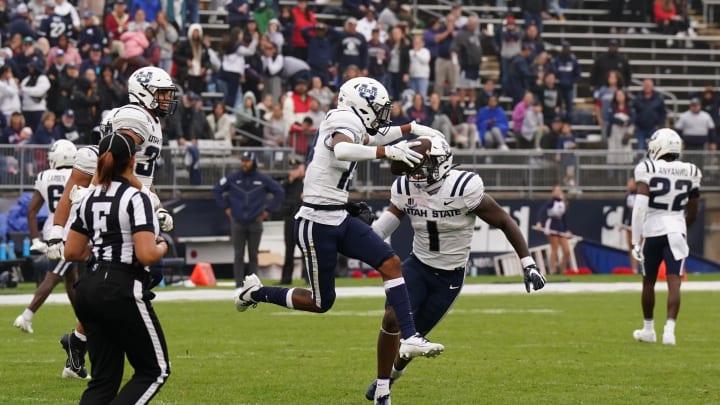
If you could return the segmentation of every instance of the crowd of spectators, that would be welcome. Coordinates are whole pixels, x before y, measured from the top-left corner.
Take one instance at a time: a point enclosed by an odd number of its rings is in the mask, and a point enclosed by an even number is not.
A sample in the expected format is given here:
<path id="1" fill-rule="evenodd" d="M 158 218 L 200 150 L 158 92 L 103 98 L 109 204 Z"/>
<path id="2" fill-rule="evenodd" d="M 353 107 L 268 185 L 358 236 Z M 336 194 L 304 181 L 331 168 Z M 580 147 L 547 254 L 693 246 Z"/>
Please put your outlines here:
<path id="1" fill-rule="evenodd" d="M 521 7 L 522 26 L 511 12 L 504 13 L 501 25 L 481 24 L 477 16 L 464 14 L 461 5 L 453 6 L 444 18 L 418 19 L 410 6 L 394 0 L 344 0 L 340 9 L 299 0 L 295 5 L 280 5 L 277 0 L 211 0 L 210 10 L 226 9 L 227 13 L 214 13 L 210 21 L 229 23 L 217 42 L 199 24 L 198 0 L 117 0 L 113 1 L 25 0 L 0 0 L 0 28 L 4 47 L 0 49 L 0 143 L 49 143 L 63 137 L 79 144 L 97 142 L 95 128 L 104 112 L 127 102 L 126 79 L 135 69 L 152 64 L 170 72 L 182 91 L 176 116 L 164 122 L 166 140 L 218 139 L 237 146 L 287 146 L 304 155 L 325 112 L 336 104 L 336 90 L 343 81 L 363 74 L 384 83 L 394 101 L 392 116 L 397 125 L 414 120 L 442 131 L 455 148 L 497 148 L 568 149 L 567 135 L 584 114 L 573 106 L 581 68 L 569 42 L 562 40 L 560 52 L 546 50 L 542 39 L 543 19 L 564 19 L 563 7 L 577 7 L 577 1 L 479 1 L 486 4 Z M 627 58 L 618 51 L 618 41 L 610 40 L 607 52 L 597 57 L 589 74 L 596 107 L 591 113 L 610 149 L 624 152 L 633 143 L 642 150 L 650 133 L 666 122 L 665 104 L 648 79 L 638 95 L 627 92 L 632 72 Z M 655 20 L 661 33 L 690 32 L 685 3 L 657 0 L 652 9 L 637 6 L 649 2 L 627 1 L 632 16 L 639 21 Z M 716 143 L 714 130 L 718 117 L 718 98 L 711 87 L 693 103 L 712 117 L 695 118 L 693 106 L 678 125 L 683 132 L 696 133 L 705 124 L 711 148 Z M 481 77 L 486 53 L 498 56 L 499 78 Z M 343 16 L 338 27 L 318 21 L 315 10 Z M 617 15 L 619 2 L 609 1 L 610 19 Z"/>

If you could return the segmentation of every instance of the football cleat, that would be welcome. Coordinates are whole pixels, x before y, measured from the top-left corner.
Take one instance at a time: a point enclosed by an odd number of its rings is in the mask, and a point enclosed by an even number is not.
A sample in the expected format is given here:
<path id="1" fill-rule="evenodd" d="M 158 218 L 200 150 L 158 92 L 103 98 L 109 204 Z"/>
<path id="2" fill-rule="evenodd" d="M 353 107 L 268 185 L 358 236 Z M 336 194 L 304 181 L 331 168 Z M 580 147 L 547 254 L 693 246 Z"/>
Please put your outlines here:
<path id="1" fill-rule="evenodd" d="M 377 380 L 374 380 L 368 387 L 366 390 L 365 395 L 366 399 L 372 401 L 374 400 L 374 397 L 377 385 Z M 395 379 L 391 378 L 390 381 L 390 386 L 391 388 L 394 383 Z"/>
<path id="2" fill-rule="evenodd" d="M 91 378 L 85 366 L 85 361 L 84 357 L 85 351 L 85 342 L 83 342 L 72 334 L 65 334 L 61 337 L 60 342 L 67 355 L 66 363 L 61 375 L 64 378 L 90 379 Z"/>
<path id="3" fill-rule="evenodd" d="M 234 301 L 237 311 L 242 312 L 246 311 L 251 305 L 253 308 L 257 306 L 257 301 L 253 300 L 251 296 L 252 292 L 259 290 L 262 284 L 258 277 L 254 273 L 245 277 L 243 287 L 238 290 L 234 298 Z"/>
<path id="4" fill-rule="evenodd" d="M 19 329 L 24 332 L 28 333 L 32 333 L 34 332 L 32 328 L 32 322 L 26 319 L 21 315 L 14 320 L 13 326 Z"/>
<path id="5" fill-rule="evenodd" d="M 674 333 L 665 331 L 667 332 L 663 332 L 662 343 L 665 345 L 675 345 L 676 341 Z"/>
<path id="6" fill-rule="evenodd" d="M 655 331 L 647 331 L 643 329 L 638 329 L 633 332 L 633 336 L 635 340 L 642 342 L 651 343 L 655 343 L 656 341 L 656 335 Z"/>
<path id="7" fill-rule="evenodd" d="M 401 339 L 400 342 L 399 356 L 403 359 L 410 359 L 421 356 L 424 357 L 435 357 L 441 354 L 444 350 L 444 345 L 430 342 L 418 333 L 406 339 Z"/>

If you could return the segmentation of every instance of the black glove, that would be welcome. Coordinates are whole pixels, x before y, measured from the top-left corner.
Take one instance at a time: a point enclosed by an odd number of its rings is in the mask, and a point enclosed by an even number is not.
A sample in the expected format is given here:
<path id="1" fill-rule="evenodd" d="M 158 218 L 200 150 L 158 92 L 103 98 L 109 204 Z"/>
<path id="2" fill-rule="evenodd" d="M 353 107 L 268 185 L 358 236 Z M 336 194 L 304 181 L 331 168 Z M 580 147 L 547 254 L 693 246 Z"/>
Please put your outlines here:
<path id="1" fill-rule="evenodd" d="M 349 201 L 346 205 L 346 209 L 351 216 L 356 217 L 365 223 L 371 225 L 376 218 L 375 214 L 371 207 L 367 203 L 363 202 L 355 203 Z"/>
<path id="2" fill-rule="evenodd" d="M 540 272 L 538 268 L 535 264 L 527 265 L 523 270 L 524 274 L 524 281 L 527 293 L 530 293 L 531 289 L 531 285 L 533 290 L 538 290 L 543 288 L 546 282 L 546 280 Z"/>

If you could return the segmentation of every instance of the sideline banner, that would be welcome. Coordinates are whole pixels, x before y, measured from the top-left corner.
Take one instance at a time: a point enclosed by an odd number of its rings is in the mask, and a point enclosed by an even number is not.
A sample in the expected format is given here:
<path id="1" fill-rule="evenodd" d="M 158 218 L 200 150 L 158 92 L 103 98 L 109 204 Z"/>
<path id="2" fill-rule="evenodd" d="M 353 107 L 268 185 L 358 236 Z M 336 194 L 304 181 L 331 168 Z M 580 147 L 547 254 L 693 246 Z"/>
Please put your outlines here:
<path id="1" fill-rule="evenodd" d="M 567 226 L 570 231 L 586 240 L 597 242 L 603 245 L 627 250 L 624 231 L 621 227 L 625 200 L 569 200 L 566 217 Z M 166 201 L 175 217 L 175 235 L 179 237 L 230 235 L 229 223 L 226 216 L 211 199 Z M 492 267 L 492 256 L 512 251 L 512 248 L 501 231 L 489 226 L 478 218 L 472 242 L 473 264 L 479 268 Z M 518 224 L 530 247 L 541 245 L 547 243 L 545 235 L 530 228 L 537 222 L 539 211 L 546 200 L 499 200 L 498 202 Z M 688 231 L 687 237 L 691 253 L 702 256 L 704 252 L 705 203 L 701 200 L 698 217 L 695 223 Z M 408 220 L 403 220 L 400 226 L 391 238 L 391 244 L 401 258 L 406 258 L 411 249 L 412 239 L 412 231 Z M 380 214 L 387 205 L 389 200 L 369 200 L 368 203 Z M 277 221 L 282 218 L 272 218 Z M 263 238 L 270 236 L 264 234 Z"/>

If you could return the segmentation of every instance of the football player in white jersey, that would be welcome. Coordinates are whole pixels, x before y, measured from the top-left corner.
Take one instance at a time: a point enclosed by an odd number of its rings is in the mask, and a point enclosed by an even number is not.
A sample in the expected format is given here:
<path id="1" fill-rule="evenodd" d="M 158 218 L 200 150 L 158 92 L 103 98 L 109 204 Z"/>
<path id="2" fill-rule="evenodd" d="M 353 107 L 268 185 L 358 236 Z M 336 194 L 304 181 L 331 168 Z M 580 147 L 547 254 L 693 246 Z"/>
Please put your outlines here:
<path id="1" fill-rule="evenodd" d="M 402 272 L 406 281 L 416 327 L 420 334 L 427 335 L 447 313 L 457 298 L 463 285 L 470 252 L 476 217 L 503 231 L 519 257 L 524 271 L 524 281 L 527 292 L 543 288 L 546 282 L 530 255 L 526 241 L 514 220 L 491 196 L 485 193 L 482 179 L 475 173 L 454 169 L 451 148 L 443 138 L 433 138 L 428 158 L 414 171 L 395 180 L 392 186 L 389 208 L 372 224 L 373 231 L 384 239 L 391 235 L 398 227 L 403 216 L 409 217 L 414 233 L 412 252 L 402 263 Z M 381 331 L 378 337 L 378 349 L 390 353 L 395 352 L 398 343 L 397 336 L 398 327 L 390 307 L 386 312 Z M 403 375 L 410 359 L 396 358 L 391 373 L 391 382 Z M 376 391 L 376 381 L 366 390 L 366 398 L 372 400 Z"/>
<path id="2" fill-rule="evenodd" d="M 74 144 L 67 140 L 57 140 L 51 147 L 48 153 L 48 160 L 50 168 L 38 174 L 35 184 L 34 191 L 28 207 L 28 224 L 30 236 L 32 239 L 31 252 L 46 253 L 47 247 L 44 241 L 49 238 L 49 230 L 53 222 L 53 217 L 67 181 L 70 175 L 77 150 Z M 74 269 L 69 271 L 69 264 L 62 261 L 52 261 L 53 270 L 46 273 L 44 279 L 37 288 L 29 305 L 24 311 L 14 322 L 14 326 L 27 333 L 33 333 L 32 324 L 33 317 L 55 287 L 65 278 L 66 289 L 70 300 L 74 302 L 74 290 L 72 286 L 77 280 L 77 273 Z M 43 228 L 42 238 L 38 230 L 37 214 L 45 203 L 47 205 L 48 217 Z"/>
<path id="3" fill-rule="evenodd" d="M 163 231 L 168 232 L 173 228 L 173 219 L 166 210 L 160 207 L 159 199 L 150 189 L 153 179 L 155 164 L 155 159 L 159 156 L 162 140 L 159 118 L 174 113 L 177 102 L 175 98 L 176 88 L 169 75 L 161 69 L 154 67 L 145 67 L 135 71 L 128 80 L 128 88 L 130 104 L 113 110 L 105 119 L 102 125 L 106 135 L 113 131 L 125 133 L 131 136 L 137 144 L 135 174 L 130 183 L 150 195 Z M 79 150 L 70 176 L 58 205 L 48 240 L 48 259 L 62 259 L 63 240 L 72 221 L 75 211 L 72 207 L 75 202 L 79 202 L 91 188 L 98 158 L 98 146 L 87 146 Z M 68 356 L 63 376 L 84 375 L 85 336 L 81 324 L 78 322 L 73 333 L 62 335 L 61 343 Z"/>
<path id="4" fill-rule="evenodd" d="M 421 143 L 401 141 L 392 145 L 387 145 L 408 134 L 444 137 L 440 133 L 430 128 L 413 123 L 389 128 L 391 103 L 386 89 L 375 79 L 362 77 L 348 80 L 340 88 L 337 109 L 329 111 L 319 127 L 308 162 L 303 192 L 303 203 L 296 217 L 295 233 L 296 241 L 303 254 L 311 284 L 311 289 L 273 287 L 263 287 L 256 275 L 247 276 L 235 299 L 236 308 L 241 312 L 260 302 L 268 302 L 294 309 L 321 313 L 331 309 L 335 299 L 335 272 L 337 252 L 361 260 L 378 270 L 383 278 L 388 304 L 394 308 L 403 342 L 400 352 L 402 357 L 435 356 L 443 351 L 443 346 L 428 341 L 416 332 L 410 309 L 410 304 L 398 257 L 389 246 L 373 233 L 369 225 L 347 213 L 348 188 L 358 162 L 381 158 L 402 161 L 412 167 L 421 160 L 421 155 L 410 148 Z M 389 374 L 392 364 L 393 353 L 387 364 L 379 367 L 387 370 L 386 374 L 379 373 L 382 380 L 379 384 L 377 403 L 389 402 Z"/>
<path id="5" fill-rule="evenodd" d="M 702 172 L 693 164 L 679 160 L 682 149 L 682 139 L 674 130 L 667 128 L 656 130 L 648 144 L 648 159 L 641 162 L 635 168 L 636 195 L 632 215 L 632 254 L 642 267 L 643 281 L 641 301 L 644 320 L 644 328 L 633 331 L 633 336 L 637 341 L 653 343 L 657 340 L 654 328 L 655 285 L 661 262 L 665 262 L 668 291 L 667 306 L 667 317 L 662 339 L 662 344 L 675 345 L 675 325 L 680 305 L 680 289 L 683 272 L 684 259 L 689 255 L 689 249 L 686 239 L 687 229 L 696 219 L 698 210 Z"/>

